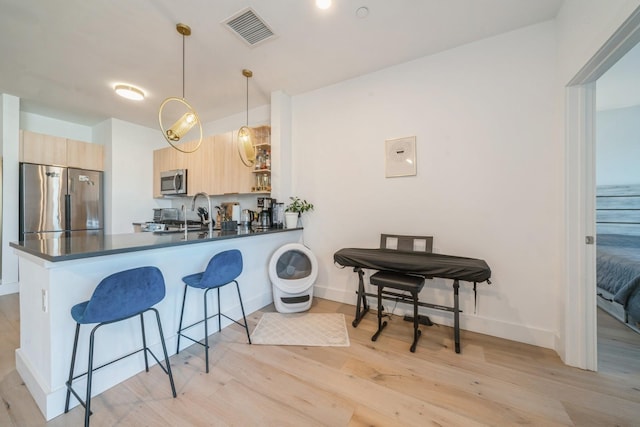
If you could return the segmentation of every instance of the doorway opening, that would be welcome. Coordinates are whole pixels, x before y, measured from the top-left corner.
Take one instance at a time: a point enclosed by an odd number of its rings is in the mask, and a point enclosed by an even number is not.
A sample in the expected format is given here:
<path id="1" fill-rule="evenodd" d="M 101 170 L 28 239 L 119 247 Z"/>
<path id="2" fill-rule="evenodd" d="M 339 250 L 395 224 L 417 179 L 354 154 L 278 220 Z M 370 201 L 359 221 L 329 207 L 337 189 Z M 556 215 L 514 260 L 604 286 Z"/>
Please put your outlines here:
<path id="1" fill-rule="evenodd" d="M 595 244 L 596 229 L 595 212 L 596 172 L 595 157 L 595 141 L 596 81 L 640 41 L 640 8 L 638 8 L 571 81 L 566 89 L 566 172 L 566 238 L 565 243 L 567 266 L 567 287 L 565 316 L 564 347 L 565 361 L 580 368 L 597 371 L 597 361 L 596 255 Z"/>

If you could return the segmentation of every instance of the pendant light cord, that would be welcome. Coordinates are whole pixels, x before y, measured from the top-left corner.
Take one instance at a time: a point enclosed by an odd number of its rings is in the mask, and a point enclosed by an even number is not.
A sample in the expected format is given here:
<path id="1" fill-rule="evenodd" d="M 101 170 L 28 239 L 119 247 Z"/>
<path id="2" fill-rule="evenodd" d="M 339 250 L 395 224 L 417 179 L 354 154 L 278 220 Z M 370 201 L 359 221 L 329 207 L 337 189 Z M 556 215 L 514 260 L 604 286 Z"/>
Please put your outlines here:
<path id="1" fill-rule="evenodd" d="M 182 58 L 182 98 L 185 99 L 185 35 L 183 34 Z"/>
<path id="2" fill-rule="evenodd" d="M 248 102 L 249 98 L 248 91 L 248 85 L 249 77 L 246 77 L 246 125 L 248 128 Z"/>

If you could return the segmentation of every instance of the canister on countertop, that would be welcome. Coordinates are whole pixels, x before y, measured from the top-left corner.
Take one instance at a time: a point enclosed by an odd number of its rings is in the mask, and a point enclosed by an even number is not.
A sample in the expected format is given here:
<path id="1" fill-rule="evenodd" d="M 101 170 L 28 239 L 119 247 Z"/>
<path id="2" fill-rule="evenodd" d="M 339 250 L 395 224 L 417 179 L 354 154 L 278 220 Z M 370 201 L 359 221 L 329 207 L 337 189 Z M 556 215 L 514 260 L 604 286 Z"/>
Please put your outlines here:
<path id="1" fill-rule="evenodd" d="M 284 203 L 275 203 L 273 209 L 273 226 L 277 228 L 283 228 L 284 226 L 284 214 L 285 208 Z"/>
<path id="2" fill-rule="evenodd" d="M 234 203 L 232 206 L 232 210 L 231 219 L 233 221 L 239 222 L 240 220 L 240 206 L 238 203 Z"/>

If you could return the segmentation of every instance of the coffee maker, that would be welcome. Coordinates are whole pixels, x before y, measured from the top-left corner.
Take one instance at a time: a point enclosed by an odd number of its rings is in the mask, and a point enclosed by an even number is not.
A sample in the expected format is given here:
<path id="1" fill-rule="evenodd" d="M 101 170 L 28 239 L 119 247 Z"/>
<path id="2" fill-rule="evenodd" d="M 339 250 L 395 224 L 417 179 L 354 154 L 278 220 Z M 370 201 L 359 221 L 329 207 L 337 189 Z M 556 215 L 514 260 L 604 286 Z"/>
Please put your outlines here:
<path id="1" fill-rule="evenodd" d="M 271 198 L 266 197 L 262 198 L 258 198 L 258 208 L 261 208 L 258 218 L 259 228 L 264 229 L 271 229 L 273 222 L 273 202 L 276 200 Z"/>

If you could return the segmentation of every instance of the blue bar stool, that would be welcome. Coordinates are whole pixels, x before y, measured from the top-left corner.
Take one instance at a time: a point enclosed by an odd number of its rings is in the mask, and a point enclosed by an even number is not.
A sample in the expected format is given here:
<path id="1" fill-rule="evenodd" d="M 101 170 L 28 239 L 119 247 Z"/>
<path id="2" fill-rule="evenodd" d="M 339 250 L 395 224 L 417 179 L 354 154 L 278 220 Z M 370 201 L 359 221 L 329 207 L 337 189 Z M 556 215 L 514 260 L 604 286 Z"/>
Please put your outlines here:
<path id="1" fill-rule="evenodd" d="M 152 355 L 158 364 L 169 377 L 173 398 L 177 397 L 158 311 L 152 307 L 163 299 L 165 295 L 165 283 L 162 274 L 158 268 L 147 266 L 132 269 L 115 273 L 103 279 L 96 288 L 89 300 L 73 306 L 71 310 L 71 315 L 76 322 L 76 327 L 69 378 L 66 384 L 67 390 L 65 408 L 65 414 L 69 409 L 70 398 L 71 392 L 85 409 L 85 426 L 89 426 L 92 377 L 94 371 L 137 353 L 143 351 L 145 360 L 145 370 L 149 371 L 147 352 Z M 102 326 L 140 315 L 140 319 L 142 334 L 143 347 L 119 358 L 95 368 L 93 366 L 93 359 L 95 332 Z M 90 334 L 88 365 L 87 371 L 74 377 L 74 372 L 80 325 L 98 323 L 92 330 Z M 152 351 L 147 347 L 143 314 L 150 310 L 155 312 L 158 329 L 163 350 L 165 363 L 161 363 Z M 87 386 L 85 402 L 72 387 L 73 381 L 87 375 Z"/>
<path id="2" fill-rule="evenodd" d="M 208 338 L 208 320 L 214 317 L 218 316 L 218 330 L 220 333 L 221 327 L 221 316 L 245 328 L 250 345 L 251 342 L 241 295 L 238 283 L 235 279 L 242 273 L 243 267 L 242 253 L 235 249 L 222 252 L 217 254 L 211 258 L 204 272 L 189 275 L 182 278 L 185 285 L 178 333 L 177 348 L 176 354 L 180 352 L 180 337 L 182 336 L 192 341 L 205 347 L 206 372 L 209 373 Z M 204 296 L 204 319 L 196 322 L 188 326 L 182 327 L 186 296 L 188 287 L 205 289 Z M 241 307 L 244 324 L 237 321 L 222 313 L 220 309 L 220 288 L 231 283 L 235 283 Z M 205 339 L 204 344 L 184 334 L 183 331 L 192 327 L 200 323 L 204 323 Z M 218 313 L 208 317 L 207 302 L 207 293 L 213 289 L 217 289 L 217 297 Z"/>

